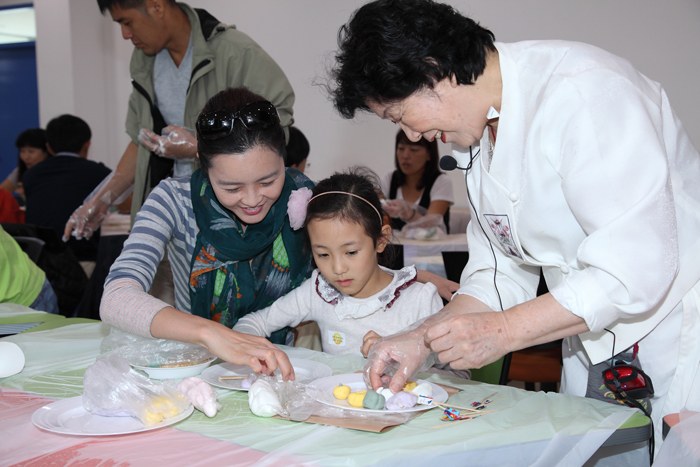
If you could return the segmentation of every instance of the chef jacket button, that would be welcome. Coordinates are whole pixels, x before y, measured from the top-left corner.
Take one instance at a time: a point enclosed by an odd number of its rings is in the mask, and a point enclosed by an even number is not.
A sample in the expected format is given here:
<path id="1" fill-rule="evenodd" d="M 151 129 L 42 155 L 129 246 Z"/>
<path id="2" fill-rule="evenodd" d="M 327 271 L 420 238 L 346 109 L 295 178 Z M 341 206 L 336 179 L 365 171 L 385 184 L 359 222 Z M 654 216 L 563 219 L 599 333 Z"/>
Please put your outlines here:
<path id="1" fill-rule="evenodd" d="M 564 274 L 568 274 L 570 272 L 570 268 L 567 266 L 565 265 L 561 267 L 561 272 Z"/>
<path id="2" fill-rule="evenodd" d="M 509 195 L 509 199 L 513 202 L 517 202 L 519 199 L 519 194 L 516 192 L 511 192 Z"/>

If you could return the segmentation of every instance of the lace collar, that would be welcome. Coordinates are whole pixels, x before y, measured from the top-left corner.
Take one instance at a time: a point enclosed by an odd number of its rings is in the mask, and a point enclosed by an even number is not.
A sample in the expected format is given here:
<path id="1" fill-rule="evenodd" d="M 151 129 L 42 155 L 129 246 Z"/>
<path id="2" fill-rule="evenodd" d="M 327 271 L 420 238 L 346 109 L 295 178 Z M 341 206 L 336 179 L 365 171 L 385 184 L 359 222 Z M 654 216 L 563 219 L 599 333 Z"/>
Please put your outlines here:
<path id="1" fill-rule="evenodd" d="M 326 302 L 335 306 L 335 313 L 341 321 L 345 319 L 359 319 L 370 315 L 380 310 L 387 311 L 399 296 L 401 291 L 413 284 L 416 280 L 416 271 L 415 266 L 408 266 L 396 271 L 381 267 L 383 270 L 393 276 L 390 284 L 378 293 L 370 297 L 359 299 L 346 295 L 339 291 L 326 280 L 317 269 L 316 290 L 319 296 Z"/>

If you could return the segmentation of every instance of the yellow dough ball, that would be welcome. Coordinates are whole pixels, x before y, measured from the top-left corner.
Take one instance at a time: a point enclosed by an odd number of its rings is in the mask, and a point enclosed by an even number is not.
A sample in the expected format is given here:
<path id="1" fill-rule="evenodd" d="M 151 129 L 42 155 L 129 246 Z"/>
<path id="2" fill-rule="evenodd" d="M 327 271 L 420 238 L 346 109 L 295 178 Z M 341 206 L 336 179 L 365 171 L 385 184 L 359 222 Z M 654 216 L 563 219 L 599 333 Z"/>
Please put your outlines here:
<path id="1" fill-rule="evenodd" d="M 404 385 L 403 389 L 408 391 L 412 391 L 414 388 L 418 386 L 418 383 L 416 382 L 408 382 Z"/>
<path id="2" fill-rule="evenodd" d="M 361 391 L 352 393 L 349 394 L 347 399 L 349 404 L 353 407 L 362 408 L 363 404 L 364 398 L 367 392 L 365 389 Z"/>
<path id="3" fill-rule="evenodd" d="M 147 425 L 151 425 L 159 423 L 164 419 L 163 415 L 159 413 L 154 413 L 147 409 L 145 411 L 145 424 Z"/>
<path id="4" fill-rule="evenodd" d="M 165 419 L 173 417 L 178 415 L 179 414 L 179 410 L 177 407 L 173 407 L 173 408 L 167 411 L 163 412 L 162 411 L 162 415 Z"/>
<path id="5" fill-rule="evenodd" d="M 346 400 L 351 392 L 351 388 L 348 386 L 341 384 L 340 384 L 334 388 L 333 393 L 333 394 L 336 399 L 342 400 Z"/>

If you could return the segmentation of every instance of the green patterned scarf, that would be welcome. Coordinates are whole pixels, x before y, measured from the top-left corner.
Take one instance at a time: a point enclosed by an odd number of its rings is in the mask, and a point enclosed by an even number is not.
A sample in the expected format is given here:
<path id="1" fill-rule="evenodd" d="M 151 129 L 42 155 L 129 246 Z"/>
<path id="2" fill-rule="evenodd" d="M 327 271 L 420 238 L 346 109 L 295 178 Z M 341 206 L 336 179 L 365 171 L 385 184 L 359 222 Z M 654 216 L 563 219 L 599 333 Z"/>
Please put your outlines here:
<path id="1" fill-rule="evenodd" d="M 193 314 L 218 321 L 230 328 L 242 317 L 249 313 L 269 306 L 277 299 L 302 283 L 310 274 L 310 256 L 303 253 L 303 232 L 290 229 L 287 213 L 287 203 L 291 192 L 302 187 L 312 188 L 314 183 L 297 171 L 287 169 L 283 190 L 278 200 L 274 203 L 266 217 L 260 223 L 248 225 L 244 232 L 238 219 L 218 202 L 208 178 L 198 169 L 191 177 L 191 194 L 194 213 L 199 230 L 191 263 L 190 286 L 191 309 Z M 274 343 L 284 343 L 287 330 L 283 329 L 273 334 L 270 339 Z"/>

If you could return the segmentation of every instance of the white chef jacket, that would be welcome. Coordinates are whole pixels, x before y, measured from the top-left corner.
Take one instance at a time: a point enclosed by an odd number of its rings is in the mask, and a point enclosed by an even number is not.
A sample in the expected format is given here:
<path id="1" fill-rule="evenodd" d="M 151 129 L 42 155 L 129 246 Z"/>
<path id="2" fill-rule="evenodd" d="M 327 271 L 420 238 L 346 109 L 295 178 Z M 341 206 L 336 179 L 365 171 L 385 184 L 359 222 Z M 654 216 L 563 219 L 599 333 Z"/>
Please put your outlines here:
<path id="1" fill-rule="evenodd" d="M 473 296 L 497 311 L 501 309 L 493 280 L 494 260 L 489 242 L 493 246 L 497 260 L 497 285 L 504 310 L 535 297 L 541 267 L 551 294 L 562 306 L 584 319 L 590 331 L 565 341 L 562 392 L 584 396 L 588 366 L 609 359 L 613 351 L 613 337 L 604 327 L 616 333 L 615 355 L 640 341 L 640 364 L 653 380 L 657 396 L 652 400 L 653 418 L 660 430 L 659 417 L 688 405 L 700 410 L 700 316 L 700 156 L 673 111 L 663 88 L 634 69 L 627 61 L 590 45 L 559 41 L 532 41 L 510 44 L 497 43 L 503 87 L 497 142 L 491 155 L 487 131 L 466 179 L 473 204 L 468 232 L 470 259 L 463 273 L 459 293 Z M 469 163 L 469 152 L 457 147 L 453 153 L 462 167 Z"/>

